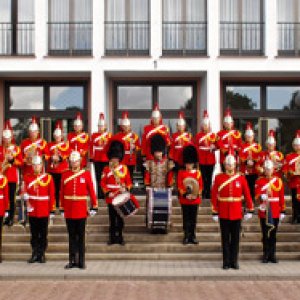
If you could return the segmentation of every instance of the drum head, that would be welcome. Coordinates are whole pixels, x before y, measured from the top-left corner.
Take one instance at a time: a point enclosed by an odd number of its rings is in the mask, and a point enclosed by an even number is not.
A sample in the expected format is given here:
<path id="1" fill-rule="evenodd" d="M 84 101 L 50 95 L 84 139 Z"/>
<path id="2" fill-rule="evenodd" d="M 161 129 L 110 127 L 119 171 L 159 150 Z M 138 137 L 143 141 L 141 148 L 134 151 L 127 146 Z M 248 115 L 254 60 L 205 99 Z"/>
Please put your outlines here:
<path id="1" fill-rule="evenodd" d="M 114 206 L 118 206 L 125 202 L 130 198 L 130 194 L 127 192 L 120 194 L 115 197 L 114 198 L 112 202 L 112 203 Z"/>

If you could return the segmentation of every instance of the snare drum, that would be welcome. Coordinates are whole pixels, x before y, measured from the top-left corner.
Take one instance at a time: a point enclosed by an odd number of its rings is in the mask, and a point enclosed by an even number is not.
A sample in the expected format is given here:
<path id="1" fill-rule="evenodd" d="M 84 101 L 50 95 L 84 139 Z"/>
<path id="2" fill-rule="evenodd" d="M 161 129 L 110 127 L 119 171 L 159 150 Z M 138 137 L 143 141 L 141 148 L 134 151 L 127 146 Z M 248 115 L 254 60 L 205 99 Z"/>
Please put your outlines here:
<path id="1" fill-rule="evenodd" d="M 138 211 L 138 207 L 137 204 L 132 198 L 129 192 L 125 192 L 125 193 L 120 194 L 113 198 L 112 204 L 119 215 L 123 218 L 125 218 L 133 215 Z"/>
<path id="2" fill-rule="evenodd" d="M 169 226 L 172 207 L 172 194 L 170 188 L 164 189 L 157 189 L 151 188 L 147 190 L 147 215 L 146 224 L 147 228 L 152 229 L 158 229 L 167 230 Z"/>

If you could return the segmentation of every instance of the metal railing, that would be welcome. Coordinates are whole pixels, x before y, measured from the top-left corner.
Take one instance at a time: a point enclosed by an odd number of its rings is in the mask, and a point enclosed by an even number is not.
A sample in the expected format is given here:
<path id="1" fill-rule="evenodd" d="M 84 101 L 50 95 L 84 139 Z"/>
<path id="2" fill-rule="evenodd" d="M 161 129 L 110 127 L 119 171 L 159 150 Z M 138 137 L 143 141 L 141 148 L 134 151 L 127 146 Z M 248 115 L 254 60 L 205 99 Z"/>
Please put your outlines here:
<path id="1" fill-rule="evenodd" d="M 48 54 L 51 55 L 73 56 L 82 55 L 92 55 L 92 22 L 49 22 L 48 25 Z"/>
<path id="2" fill-rule="evenodd" d="M 279 22 L 278 25 L 278 55 L 283 56 L 299 56 L 300 54 L 300 23 L 298 23 L 292 22 L 294 23 L 286 22 Z"/>
<path id="3" fill-rule="evenodd" d="M 220 22 L 220 51 L 221 55 L 263 55 L 264 47 L 264 23 L 258 22 Z"/>
<path id="4" fill-rule="evenodd" d="M 127 56 L 142 55 L 149 55 L 150 37 L 150 26 L 148 21 L 105 21 L 105 55 L 123 55 Z"/>
<path id="5" fill-rule="evenodd" d="M 0 55 L 8 55 L 6 56 L 16 55 L 25 56 L 34 54 L 34 22 L 10 23 L 6 23 L 0 22 Z"/>
<path id="6" fill-rule="evenodd" d="M 195 55 L 207 55 L 207 22 L 163 22 L 163 31 L 162 54 L 165 55 L 178 55 L 182 56 Z"/>

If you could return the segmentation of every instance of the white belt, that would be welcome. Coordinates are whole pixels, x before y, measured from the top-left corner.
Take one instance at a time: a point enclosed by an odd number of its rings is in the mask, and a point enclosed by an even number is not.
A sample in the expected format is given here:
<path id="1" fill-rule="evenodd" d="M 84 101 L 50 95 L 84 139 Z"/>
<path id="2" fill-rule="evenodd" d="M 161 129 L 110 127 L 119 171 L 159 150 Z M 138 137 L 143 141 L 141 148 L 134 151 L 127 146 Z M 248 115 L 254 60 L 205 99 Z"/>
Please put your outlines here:
<path id="1" fill-rule="evenodd" d="M 107 184 L 107 188 L 119 188 L 122 186 L 115 184 Z"/>
<path id="2" fill-rule="evenodd" d="M 94 146 L 94 150 L 103 150 L 104 148 L 100 146 Z"/>
<path id="3" fill-rule="evenodd" d="M 29 199 L 36 200 L 49 200 L 49 196 L 42 196 L 28 195 L 29 197 Z"/>
<path id="4" fill-rule="evenodd" d="M 202 150 L 210 150 L 211 148 L 210 147 L 200 146 L 199 145 L 199 149 Z"/>
<path id="5" fill-rule="evenodd" d="M 182 146 L 177 145 L 176 147 L 175 145 L 175 149 L 179 149 L 184 147 Z"/>
<path id="6" fill-rule="evenodd" d="M 0 199 L 4 199 L 4 195 L 0 195 Z"/>
<path id="7" fill-rule="evenodd" d="M 126 151 L 123 153 L 128 154 L 132 154 L 132 152 L 130 151 Z"/>
<path id="8" fill-rule="evenodd" d="M 279 202 L 279 198 L 277 197 L 273 197 L 275 198 L 268 198 L 268 201 L 271 202 Z"/>

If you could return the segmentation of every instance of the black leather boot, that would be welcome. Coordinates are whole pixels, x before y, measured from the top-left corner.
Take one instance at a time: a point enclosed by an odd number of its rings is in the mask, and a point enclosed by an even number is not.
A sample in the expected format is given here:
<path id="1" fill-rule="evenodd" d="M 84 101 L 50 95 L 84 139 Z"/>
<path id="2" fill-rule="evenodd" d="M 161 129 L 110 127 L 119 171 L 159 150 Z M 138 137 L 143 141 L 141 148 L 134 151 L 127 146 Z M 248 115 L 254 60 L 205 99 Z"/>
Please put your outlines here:
<path id="1" fill-rule="evenodd" d="M 38 261 L 38 256 L 37 251 L 35 248 L 32 253 L 32 254 L 31 258 L 26 262 L 30 263 L 34 263 Z"/>

